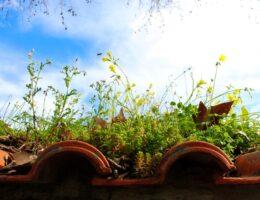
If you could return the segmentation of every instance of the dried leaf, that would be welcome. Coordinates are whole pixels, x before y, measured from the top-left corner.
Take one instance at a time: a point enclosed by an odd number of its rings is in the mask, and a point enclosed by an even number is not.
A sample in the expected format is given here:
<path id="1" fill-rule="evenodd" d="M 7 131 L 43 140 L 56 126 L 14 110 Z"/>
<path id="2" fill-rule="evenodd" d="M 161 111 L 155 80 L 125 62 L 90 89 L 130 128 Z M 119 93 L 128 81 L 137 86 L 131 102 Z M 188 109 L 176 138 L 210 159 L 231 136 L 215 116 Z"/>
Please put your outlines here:
<path id="1" fill-rule="evenodd" d="M 123 108 L 121 108 L 119 114 L 115 117 L 112 119 L 112 123 L 119 123 L 127 121 L 126 120 L 123 110 Z"/>
<path id="2" fill-rule="evenodd" d="M 27 163 L 29 163 L 36 159 L 36 156 L 32 154 L 22 151 L 23 152 L 17 152 L 12 154 L 13 158 L 13 163 L 15 163 L 15 165 L 23 165 Z"/>
<path id="3" fill-rule="evenodd" d="M 207 119 L 207 109 L 203 102 L 201 102 L 199 103 L 198 116 L 198 122 L 200 122 L 201 123 L 206 121 Z"/>
<path id="4" fill-rule="evenodd" d="M 233 102 L 234 101 L 231 101 L 223 103 L 213 106 L 211 106 L 210 110 L 210 114 L 215 114 L 219 115 L 228 114 L 232 106 Z"/>
<path id="5" fill-rule="evenodd" d="M 191 116 L 193 117 L 193 121 L 197 124 L 197 128 L 200 130 L 205 130 L 206 128 L 205 124 L 202 124 L 207 121 L 208 115 L 208 111 L 206 107 L 203 102 L 200 102 L 199 105 L 198 110 L 198 114 L 196 115 Z"/>
<path id="6" fill-rule="evenodd" d="M 219 121 L 223 114 L 228 114 L 232 106 L 233 102 L 234 101 L 229 101 L 231 102 L 227 102 L 216 105 L 215 106 L 211 106 L 210 109 L 207 109 L 203 102 L 201 102 L 199 103 L 198 112 L 197 116 L 193 116 L 193 118 L 194 122 L 198 124 L 197 127 L 200 130 L 204 130 L 208 127 L 206 126 L 211 126 L 217 124 L 219 124 Z"/>
<path id="7" fill-rule="evenodd" d="M 101 118 L 97 117 L 94 118 L 96 125 L 98 125 L 103 128 L 106 128 L 107 126 L 107 122 Z"/>
<path id="8" fill-rule="evenodd" d="M 3 144 L 0 144 L 0 149 L 5 151 L 9 153 L 12 153 L 20 151 L 18 150 L 20 149 L 18 149 L 13 146 L 7 146 Z"/>
<path id="9" fill-rule="evenodd" d="M 8 160 L 11 159 L 10 156 L 11 155 L 7 152 L 2 150 L 0 150 L 0 168 L 1 168 L 5 167 L 8 163 Z"/>
<path id="10" fill-rule="evenodd" d="M 213 106 L 211 106 L 210 111 L 210 125 L 219 124 L 219 120 L 220 120 L 223 114 L 228 114 L 230 110 L 233 103 L 233 101 L 228 102 L 223 103 Z"/>

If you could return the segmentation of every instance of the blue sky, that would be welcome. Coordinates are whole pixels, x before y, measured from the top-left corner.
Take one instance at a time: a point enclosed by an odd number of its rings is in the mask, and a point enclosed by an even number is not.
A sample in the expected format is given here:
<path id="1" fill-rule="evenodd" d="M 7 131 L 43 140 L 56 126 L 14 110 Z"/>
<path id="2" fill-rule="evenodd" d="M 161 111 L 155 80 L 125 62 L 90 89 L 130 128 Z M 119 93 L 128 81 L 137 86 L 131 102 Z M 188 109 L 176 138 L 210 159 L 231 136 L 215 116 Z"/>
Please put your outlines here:
<path id="1" fill-rule="evenodd" d="M 78 12 L 78 16 L 74 17 L 65 16 L 68 30 L 64 30 L 60 20 L 59 12 L 55 3 L 51 2 L 50 7 L 50 16 L 38 15 L 32 18 L 30 22 L 26 22 L 23 15 L 13 13 L 8 20 L 0 22 L 0 80 L 1 96 L 0 105 L 5 103 L 11 94 L 13 101 L 20 100 L 24 90 L 23 86 L 27 79 L 25 72 L 27 60 L 27 54 L 31 49 L 35 49 L 35 59 L 40 60 L 47 58 L 53 60 L 53 66 L 45 72 L 44 85 L 52 84 L 61 87 L 61 79 L 58 74 L 62 66 L 66 64 L 72 64 L 74 59 L 79 58 L 79 67 L 88 71 L 87 80 L 79 80 L 74 83 L 87 97 L 89 93 L 88 86 L 91 82 L 99 79 L 109 77 L 109 73 L 96 54 L 100 52 L 112 51 L 115 56 L 120 58 L 120 62 L 130 78 L 139 85 L 140 90 L 145 89 L 149 83 L 153 83 L 156 91 L 160 94 L 169 79 L 170 74 L 175 76 L 191 65 L 196 80 L 202 79 L 209 80 L 214 72 L 214 64 L 220 54 L 225 54 L 228 59 L 224 66 L 221 66 L 217 81 L 217 87 L 219 91 L 231 83 L 236 87 L 250 87 L 255 89 L 253 100 L 247 99 L 246 104 L 254 111 L 260 111 L 260 23 L 260 2 L 256 0 L 249 1 L 244 5 L 235 0 L 212 0 L 210 4 L 204 3 L 199 4 L 191 0 L 182 0 L 175 8 L 162 10 L 161 16 L 155 16 L 152 20 L 152 24 L 142 28 L 145 23 L 145 15 L 135 3 L 129 6 L 124 1 L 110 0 L 96 0 L 90 5 L 85 5 L 83 1 L 75 1 L 74 7 Z M 178 86 L 180 91 L 184 91 L 184 82 L 180 82 Z"/>
<path id="2" fill-rule="evenodd" d="M 44 57 L 51 57 L 55 59 L 59 59 L 61 61 L 65 61 L 70 58 L 75 57 L 80 57 L 87 53 L 85 50 L 87 48 L 92 48 L 94 44 L 90 41 L 83 41 L 84 45 L 83 46 L 82 41 L 70 38 L 61 38 L 54 36 L 54 37 L 43 33 L 39 27 L 35 27 L 28 31 L 22 31 L 17 28 L 17 19 L 8 27 L 4 27 L 1 31 L 0 39 L 4 44 L 9 46 L 12 48 L 18 49 L 22 52 L 28 52 L 32 49 L 36 50 L 38 54 Z"/>
<path id="3" fill-rule="evenodd" d="M 11 12 L 9 19 L 1 19 L 1 25 L 0 40 L 2 45 L 8 46 L 9 49 L 14 49 L 26 54 L 32 49 L 36 50 L 38 57 L 43 58 L 52 58 L 59 61 L 64 62 L 72 58 L 87 56 L 90 52 L 94 50 L 96 44 L 93 40 L 85 38 L 85 39 L 74 37 L 76 38 L 68 37 L 60 37 L 60 35 L 54 35 L 50 32 L 46 32 L 42 26 L 37 24 L 33 25 L 29 22 L 24 21 L 23 17 L 17 13 Z M 66 34 L 66 31 L 63 32 Z"/>

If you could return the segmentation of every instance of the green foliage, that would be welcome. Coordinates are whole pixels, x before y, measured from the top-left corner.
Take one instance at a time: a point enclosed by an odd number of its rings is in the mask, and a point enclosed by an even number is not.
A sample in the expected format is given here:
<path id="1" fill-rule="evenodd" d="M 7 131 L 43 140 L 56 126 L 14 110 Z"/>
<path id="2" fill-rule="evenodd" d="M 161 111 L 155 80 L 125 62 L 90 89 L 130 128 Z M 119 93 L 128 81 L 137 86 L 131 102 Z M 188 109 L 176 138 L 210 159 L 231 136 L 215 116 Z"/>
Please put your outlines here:
<path id="1" fill-rule="evenodd" d="M 4 121 L 0 120 L 0 136 L 4 135 L 8 135 L 13 134 L 13 132 L 12 128 L 7 125 Z"/>
<path id="2" fill-rule="evenodd" d="M 29 53 L 29 60 L 30 62 L 27 67 L 27 71 L 29 76 L 29 83 L 26 84 L 26 90 L 27 90 L 23 97 L 24 102 L 28 105 L 27 109 L 20 113 L 15 116 L 14 117 L 14 121 L 19 123 L 22 125 L 26 128 L 26 132 L 31 135 L 34 139 L 37 139 L 40 126 L 40 120 L 36 113 L 37 108 L 36 97 L 42 90 L 42 89 L 39 85 L 39 81 L 41 78 L 41 74 L 44 69 L 46 66 L 51 64 L 50 60 L 46 60 L 43 64 L 42 62 L 37 65 L 33 59 L 33 51 Z"/>
<path id="3" fill-rule="evenodd" d="M 167 86 L 166 91 L 161 98 L 156 97 L 151 85 L 143 92 L 137 92 L 135 84 L 131 82 L 114 57 L 109 51 L 102 60 L 106 65 L 111 74 L 110 79 L 98 81 L 90 85 L 92 96 L 87 104 L 89 109 L 82 108 L 81 95 L 72 85 L 73 80 L 81 75 L 86 76 L 85 72 L 80 70 L 76 67 L 65 66 L 61 72 L 64 83 L 64 90 L 56 89 L 53 85 L 43 89 L 39 84 L 42 72 L 50 62 L 48 61 L 38 64 L 33 61 L 31 56 L 27 69 L 30 80 L 26 87 L 27 91 L 24 96 L 24 101 L 27 107 L 18 106 L 20 111 L 15 115 L 10 115 L 11 124 L 18 124 L 11 129 L 6 120 L 0 121 L 0 134 L 24 135 L 28 140 L 40 142 L 44 146 L 61 140 L 76 139 L 88 142 L 99 148 L 108 157 L 116 160 L 124 156 L 126 165 L 132 176 L 145 177 L 153 175 L 156 166 L 160 160 L 165 150 L 178 143 L 191 140 L 207 141 L 218 146 L 232 157 L 244 152 L 251 148 L 256 148 L 259 144 L 259 132 L 260 128 L 259 113 L 250 113 L 243 104 L 242 97 L 242 92 L 252 92 L 250 88 L 237 89 L 230 86 L 222 93 L 214 95 L 218 68 L 226 58 L 222 55 L 216 65 L 216 71 L 209 84 L 203 80 L 196 81 L 192 78 L 192 87 L 190 92 L 187 96 L 186 100 L 167 98 L 171 85 Z M 231 110 L 228 114 L 220 116 L 220 121 L 201 130 L 193 116 L 198 115 L 198 102 L 202 101 L 209 107 L 226 100 L 234 102 Z M 54 107 L 47 116 L 46 112 L 49 108 L 44 103 L 49 96 L 53 98 Z M 44 100 L 41 113 L 36 100 L 37 95 Z M 190 71 L 186 70 L 182 75 Z"/>

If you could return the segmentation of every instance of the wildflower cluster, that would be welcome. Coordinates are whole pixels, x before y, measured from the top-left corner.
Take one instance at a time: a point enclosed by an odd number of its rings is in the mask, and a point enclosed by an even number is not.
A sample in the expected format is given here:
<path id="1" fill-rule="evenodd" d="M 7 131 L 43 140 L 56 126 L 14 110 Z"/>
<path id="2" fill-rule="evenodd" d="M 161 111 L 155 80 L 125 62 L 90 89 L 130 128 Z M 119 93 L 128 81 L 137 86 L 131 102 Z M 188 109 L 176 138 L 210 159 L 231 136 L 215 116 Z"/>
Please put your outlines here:
<path id="1" fill-rule="evenodd" d="M 30 82 L 26 86 L 27 91 L 24 97 L 24 102 L 27 106 L 14 105 L 15 114 L 11 114 L 0 121 L 0 135 L 10 134 L 16 137 L 24 137 L 29 142 L 36 142 L 44 146 L 62 140 L 75 139 L 88 142 L 100 149 L 106 156 L 116 161 L 129 171 L 131 176 L 145 177 L 153 175 L 156 166 L 167 148 L 184 141 L 196 140 L 207 141 L 220 147 L 232 157 L 252 149 L 258 148 L 260 124 L 259 119 L 259 113 L 250 113 L 243 104 L 242 93 L 246 92 L 250 94 L 252 90 L 248 88 L 234 88 L 229 85 L 224 93 L 217 94 L 215 87 L 218 67 L 225 62 L 227 56 L 221 55 L 218 59 L 214 76 L 209 83 L 201 79 L 196 82 L 192 79 L 192 89 L 185 99 L 167 97 L 167 93 L 171 92 L 170 88 L 172 84 L 166 87 L 166 91 L 161 98 L 155 95 L 152 85 L 149 85 L 145 91 L 141 93 L 135 92 L 136 84 L 131 82 L 120 65 L 118 59 L 114 58 L 110 51 L 102 59 L 110 72 L 110 78 L 98 81 L 90 85 L 91 96 L 88 102 L 82 102 L 80 92 L 71 86 L 75 78 L 86 75 L 85 71 L 81 71 L 75 66 L 65 66 L 61 72 L 64 84 L 64 90 L 59 90 L 52 86 L 45 88 L 39 85 L 42 71 L 51 64 L 48 60 L 43 63 L 36 63 L 30 53 L 30 62 L 27 68 Z M 52 112 L 46 115 L 45 99 L 51 95 L 54 99 Z M 41 113 L 36 100 L 40 97 L 45 100 Z M 183 74 L 188 73 L 187 69 Z"/>

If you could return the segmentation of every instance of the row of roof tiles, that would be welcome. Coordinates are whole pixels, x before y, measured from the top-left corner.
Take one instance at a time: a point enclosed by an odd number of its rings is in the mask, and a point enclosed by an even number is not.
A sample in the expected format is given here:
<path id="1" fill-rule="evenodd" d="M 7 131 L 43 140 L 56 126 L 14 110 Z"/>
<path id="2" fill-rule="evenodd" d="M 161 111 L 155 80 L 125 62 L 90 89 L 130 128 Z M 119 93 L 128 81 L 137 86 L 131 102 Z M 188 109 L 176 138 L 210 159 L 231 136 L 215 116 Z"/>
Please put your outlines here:
<path id="1" fill-rule="evenodd" d="M 103 154 L 103 153 L 93 146 L 87 143 L 79 141 L 65 141 L 54 144 L 43 151 L 32 165 L 28 173 L 23 175 L 0 175 L 0 182 L 35 182 L 39 181 L 43 170 L 47 167 L 49 163 L 55 161 L 55 159 L 65 157 L 78 155 L 87 160 L 94 169 L 91 180 L 87 183 L 96 186 L 116 186 L 139 185 L 157 185 L 165 183 L 169 173 L 173 170 L 173 165 L 180 160 L 185 158 L 189 159 L 189 155 L 193 155 L 193 158 L 199 158 L 202 154 L 207 162 L 215 163 L 213 167 L 217 168 L 219 172 L 211 175 L 213 176 L 215 185 L 235 184 L 253 184 L 260 185 L 260 152 L 258 151 L 242 155 L 236 158 L 233 163 L 228 156 L 219 148 L 211 144 L 204 142 L 187 142 L 174 146 L 166 152 L 163 158 L 157 168 L 156 174 L 152 177 L 148 178 L 132 179 L 108 179 L 113 172 L 107 159 Z"/>

